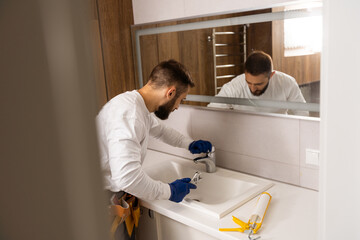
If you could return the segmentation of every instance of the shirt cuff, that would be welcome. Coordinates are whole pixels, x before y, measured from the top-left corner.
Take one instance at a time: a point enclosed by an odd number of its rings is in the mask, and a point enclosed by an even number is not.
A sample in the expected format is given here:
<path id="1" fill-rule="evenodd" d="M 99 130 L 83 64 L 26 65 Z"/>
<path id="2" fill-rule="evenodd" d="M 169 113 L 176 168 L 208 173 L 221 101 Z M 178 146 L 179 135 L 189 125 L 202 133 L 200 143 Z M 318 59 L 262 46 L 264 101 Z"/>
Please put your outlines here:
<path id="1" fill-rule="evenodd" d="M 184 140 L 182 142 L 181 147 L 187 149 L 188 150 L 189 149 L 189 145 L 195 140 L 188 138 L 184 138 Z"/>
<path id="2" fill-rule="evenodd" d="M 161 200 L 169 200 L 171 196 L 171 189 L 169 184 L 163 183 L 163 194 L 160 199 Z"/>

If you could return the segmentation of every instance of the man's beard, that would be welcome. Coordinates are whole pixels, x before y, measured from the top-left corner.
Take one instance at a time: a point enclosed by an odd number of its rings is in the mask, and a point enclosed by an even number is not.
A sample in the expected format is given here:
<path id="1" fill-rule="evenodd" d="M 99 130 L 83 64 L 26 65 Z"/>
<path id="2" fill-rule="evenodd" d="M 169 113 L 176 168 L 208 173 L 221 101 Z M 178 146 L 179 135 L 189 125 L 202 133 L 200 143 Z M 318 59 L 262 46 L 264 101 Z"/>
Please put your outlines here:
<path id="1" fill-rule="evenodd" d="M 255 92 L 251 92 L 253 96 L 259 96 L 263 94 L 265 92 L 262 90 L 256 90 Z"/>
<path id="2" fill-rule="evenodd" d="M 173 110 L 173 108 L 177 99 L 175 96 L 174 98 L 167 103 L 163 105 L 159 106 L 158 110 L 157 110 L 154 112 L 156 116 L 162 120 L 166 120 L 169 116 L 170 114 Z"/>
<path id="3" fill-rule="evenodd" d="M 268 88 L 269 82 L 268 82 L 266 86 L 265 86 L 263 90 L 257 90 L 254 92 L 253 93 L 250 89 L 250 93 L 251 92 L 253 96 L 259 96 L 263 94 L 266 90 Z"/>

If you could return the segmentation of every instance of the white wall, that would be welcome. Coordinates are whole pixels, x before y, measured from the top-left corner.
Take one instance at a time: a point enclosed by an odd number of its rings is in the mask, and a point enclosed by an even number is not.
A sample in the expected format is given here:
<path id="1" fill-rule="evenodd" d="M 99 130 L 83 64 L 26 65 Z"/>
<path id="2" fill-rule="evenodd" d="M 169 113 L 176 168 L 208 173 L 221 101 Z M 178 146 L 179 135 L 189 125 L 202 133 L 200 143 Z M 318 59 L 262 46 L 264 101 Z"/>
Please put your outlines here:
<path id="1" fill-rule="evenodd" d="M 269 116 L 258 114 L 249 114 L 230 111 L 215 111 L 210 109 L 198 108 L 182 105 L 178 110 L 171 114 L 169 119 L 165 121 L 166 124 L 182 133 L 187 135 L 195 139 L 202 139 L 211 141 L 216 146 L 217 166 L 276 180 L 296 185 L 313 189 L 318 189 L 318 166 L 309 165 L 305 163 L 305 152 L 306 148 L 319 150 L 319 125 L 320 123 L 318 119 L 299 119 L 280 116 Z M 195 157 L 186 150 L 171 147 L 158 141 L 154 140 L 150 141 L 149 148 L 182 156 L 191 159 Z"/>
<path id="2" fill-rule="evenodd" d="M 359 99 L 360 79 L 358 71 L 360 64 L 360 33 L 359 29 L 360 17 L 360 2 L 356 0 L 341 1 L 335 0 L 326 0 L 324 4 L 324 45 L 322 61 L 321 100 L 321 161 L 320 192 L 321 196 L 320 203 L 320 239 L 328 240 L 347 239 L 360 239 L 359 223 L 360 209 L 360 150 L 360 112 Z"/>
<path id="3" fill-rule="evenodd" d="M 136 24 L 141 24 L 145 23 L 178 19 L 207 15 L 219 14 L 258 9 L 285 5 L 285 3 L 300 2 L 304 1 L 269 0 L 220 0 L 178 0 L 174 1 L 162 0 L 132 0 L 133 4 L 134 22 Z"/>

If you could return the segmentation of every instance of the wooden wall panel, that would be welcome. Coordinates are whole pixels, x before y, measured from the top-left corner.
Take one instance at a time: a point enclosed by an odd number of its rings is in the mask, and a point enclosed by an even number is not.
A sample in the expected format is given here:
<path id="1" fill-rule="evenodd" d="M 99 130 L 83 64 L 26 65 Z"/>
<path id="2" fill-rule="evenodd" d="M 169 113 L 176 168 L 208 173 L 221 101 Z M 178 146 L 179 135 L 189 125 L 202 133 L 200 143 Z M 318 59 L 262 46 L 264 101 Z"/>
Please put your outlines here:
<path id="1" fill-rule="evenodd" d="M 207 59 L 209 48 L 207 41 L 207 36 L 210 34 L 208 29 L 192 31 L 179 32 L 180 54 L 180 60 L 189 70 L 192 76 L 196 86 L 190 90 L 190 94 L 196 94 L 209 95 L 211 87 L 211 82 L 213 82 L 211 72 L 212 72 L 209 65 L 209 60 Z"/>
<path id="2" fill-rule="evenodd" d="M 181 44 L 179 44 L 179 34 L 176 32 L 171 32 L 173 33 L 168 33 L 158 34 L 158 39 L 157 46 L 159 50 L 159 61 L 162 61 L 172 59 L 179 61 L 180 61 L 180 50 Z M 157 27 L 160 27 L 169 25 L 170 24 L 157 24 Z M 177 23 L 175 22 L 170 25 L 175 25 Z"/>
<path id="3" fill-rule="evenodd" d="M 250 24 L 247 30 L 247 55 L 251 53 L 252 51 L 256 50 L 260 50 L 272 55 L 272 26 L 271 22 L 264 22 L 266 23 L 262 23 Z"/>
<path id="4" fill-rule="evenodd" d="M 97 0 L 98 16 L 100 27 L 101 40 L 104 65 L 105 79 L 106 83 L 108 100 L 120 93 L 130 90 L 136 89 L 132 48 L 131 27 L 134 23 L 133 18 L 132 0 Z"/>
<path id="5" fill-rule="evenodd" d="M 143 84 L 147 84 L 146 83 L 151 72 L 155 65 L 156 66 L 160 61 L 159 57 L 158 40 L 158 36 L 154 35 L 148 35 L 146 36 L 141 36 L 140 40 L 141 52 L 142 66 L 143 80 Z"/>

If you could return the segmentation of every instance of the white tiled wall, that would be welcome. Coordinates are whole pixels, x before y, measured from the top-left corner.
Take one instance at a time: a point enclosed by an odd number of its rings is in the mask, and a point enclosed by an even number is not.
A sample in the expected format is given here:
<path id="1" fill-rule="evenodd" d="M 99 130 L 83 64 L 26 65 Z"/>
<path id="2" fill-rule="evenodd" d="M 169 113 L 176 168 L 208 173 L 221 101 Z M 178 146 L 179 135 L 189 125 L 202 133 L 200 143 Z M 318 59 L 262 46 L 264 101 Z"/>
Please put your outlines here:
<path id="1" fill-rule="evenodd" d="M 218 111 L 202 108 L 195 108 L 187 106 L 181 106 L 178 110 L 171 114 L 169 119 L 165 121 L 166 124 L 195 139 L 202 139 L 211 141 L 216 148 L 217 166 L 276 180 L 314 189 L 318 189 L 318 167 L 311 165 L 305 163 L 305 148 L 319 150 L 319 125 L 320 121 L 315 119 L 302 119 L 241 113 L 229 111 Z M 191 159 L 195 157 L 186 150 L 172 147 L 153 139 L 150 142 L 149 148 L 185 157 Z"/>
<path id="2" fill-rule="evenodd" d="M 320 150 L 320 137 L 319 132 L 320 126 L 320 122 L 306 121 L 302 120 L 300 123 L 300 144 L 299 149 L 301 149 L 300 154 L 300 185 L 310 188 L 318 190 L 319 186 L 319 166 L 317 166 L 306 164 L 306 149 Z"/>

